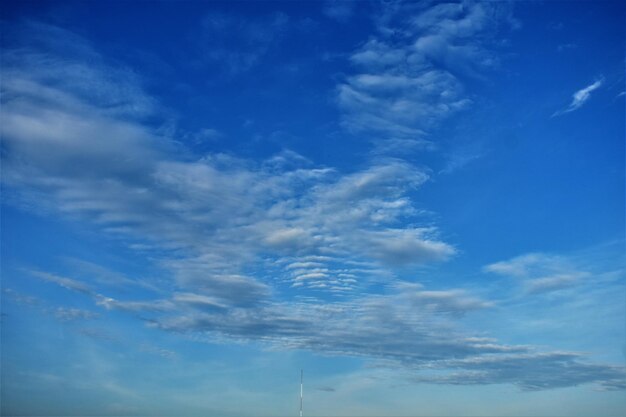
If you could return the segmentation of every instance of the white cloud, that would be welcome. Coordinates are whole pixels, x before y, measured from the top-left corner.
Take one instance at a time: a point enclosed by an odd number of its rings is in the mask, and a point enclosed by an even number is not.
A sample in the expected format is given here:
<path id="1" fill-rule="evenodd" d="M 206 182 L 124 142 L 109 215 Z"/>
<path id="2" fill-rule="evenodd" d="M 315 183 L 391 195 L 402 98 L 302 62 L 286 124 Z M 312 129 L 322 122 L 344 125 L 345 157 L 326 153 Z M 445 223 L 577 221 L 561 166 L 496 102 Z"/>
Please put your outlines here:
<path id="1" fill-rule="evenodd" d="M 274 247 L 286 247 L 284 248 L 302 247 L 306 245 L 312 238 L 306 231 L 301 228 L 290 228 L 288 229 L 282 229 L 271 232 L 265 239 L 265 242 Z"/>
<path id="2" fill-rule="evenodd" d="M 162 312 L 174 309 L 174 304 L 168 300 L 133 301 L 122 301 L 107 297 L 98 294 L 94 297 L 97 305 L 101 306 L 108 310 L 120 310 L 130 312 Z"/>
<path id="3" fill-rule="evenodd" d="M 550 292 L 568 288 L 582 284 L 584 279 L 589 277 L 589 273 L 577 265 L 571 260 L 566 257 L 539 253 L 531 253 L 519 256 L 508 260 L 499 262 L 488 265 L 483 268 L 486 272 L 517 278 L 523 285 L 527 293 L 532 294 L 536 294 Z"/>
<path id="4" fill-rule="evenodd" d="M 583 272 L 574 272 L 572 273 L 566 273 L 556 274 L 545 277 L 541 277 L 528 280 L 526 284 L 527 288 L 530 293 L 540 293 L 558 290 L 574 286 L 580 283 L 580 279 L 588 275 Z"/>
<path id="5" fill-rule="evenodd" d="M 445 290 L 443 291 L 417 291 L 409 295 L 410 301 L 416 305 L 424 306 L 437 312 L 442 312 L 460 315 L 470 311 L 488 308 L 493 306 L 493 303 L 475 297 L 462 290 Z"/>
<path id="6" fill-rule="evenodd" d="M 37 277 L 46 281 L 54 283 L 60 286 L 69 290 L 78 292 L 86 294 L 92 294 L 92 289 L 86 284 L 77 280 L 53 274 L 47 272 L 39 271 L 33 270 L 35 271 L 27 271 L 31 274 Z"/>
<path id="7" fill-rule="evenodd" d="M 64 258 L 65 263 L 72 268 L 73 272 L 83 278 L 101 285 L 117 288 L 139 288 L 155 292 L 160 292 L 159 288 L 145 279 L 132 279 L 120 273 L 116 272 L 97 264 L 83 260 L 74 258 Z"/>
<path id="8" fill-rule="evenodd" d="M 80 36 L 60 28 L 38 22 L 26 21 L 19 24 L 8 23 L 7 32 L 19 32 L 17 39 L 22 42 L 17 48 L 7 48 L 2 51 L 3 67 L 3 83 L 9 83 L 12 99 L 20 97 L 32 97 L 44 101 L 50 105 L 61 103 L 76 110 L 83 108 L 85 103 L 92 103 L 97 106 L 100 115 L 120 117 L 124 119 L 141 119 L 160 110 L 154 99 L 142 92 L 140 79 L 133 71 L 118 65 L 108 66 L 103 58 Z M 22 67 L 28 68 L 27 72 L 20 71 Z"/>
<path id="9" fill-rule="evenodd" d="M 534 265 L 546 263 L 553 263 L 554 258 L 548 255 L 537 253 L 532 253 L 519 256 L 506 261 L 502 261 L 485 266 L 484 270 L 488 272 L 492 272 L 504 275 L 508 275 L 516 277 L 526 277 L 529 273 L 529 268 Z"/>
<path id="10" fill-rule="evenodd" d="M 626 372 L 623 367 L 588 363 L 582 354 L 570 352 L 541 352 L 529 346 L 500 344 L 494 339 L 469 335 L 454 320 L 473 311 L 492 308 L 494 304 L 463 289 L 430 290 L 417 283 L 397 282 L 383 295 L 361 295 L 345 301 L 322 303 L 315 299 L 305 302 L 292 301 L 263 303 L 235 306 L 223 304 L 222 298 L 193 293 L 173 293 L 170 299 L 123 302 L 95 294 L 95 302 L 109 309 L 117 309 L 133 314 L 151 312 L 150 326 L 177 333 L 193 335 L 194 339 L 214 342 L 258 342 L 274 349 L 305 349 L 327 355 L 344 355 L 363 358 L 379 366 L 405 369 L 408 379 L 417 382 L 452 384 L 514 384 L 524 390 L 538 390 L 594 383 L 605 389 L 625 389 Z M 559 259 L 533 254 L 490 268 L 524 277 L 540 261 Z M 82 329 L 85 335 L 110 342 L 117 339 L 96 329 Z M 169 358 L 176 357 L 173 352 L 157 348 L 139 348 Z M 54 278 L 53 282 L 70 289 L 75 289 L 67 281 Z"/>
<path id="11" fill-rule="evenodd" d="M 388 263 L 394 265 L 398 265 L 414 263 L 423 263 L 431 261 L 440 261 L 448 258 L 455 254 L 455 249 L 447 244 L 427 237 L 430 231 L 429 229 L 388 229 L 383 231 L 374 232 L 372 238 L 367 243 L 371 250 L 371 256 L 383 260 Z"/>
<path id="12" fill-rule="evenodd" d="M 27 295 L 22 294 L 18 292 L 11 288 L 3 288 L 2 291 L 5 296 L 13 301 L 23 305 L 30 306 L 38 306 L 41 302 L 41 300 L 35 297 Z"/>
<path id="13" fill-rule="evenodd" d="M 577 91 L 573 94 L 572 101 L 568 107 L 562 110 L 556 112 L 551 116 L 553 117 L 568 113 L 576 110 L 583 106 L 590 98 L 592 92 L 596 90 L 602 86 L 604 81 L 602 77 L 593 83 L 584 88 Z"/>
<path id="14" fill-rule="evenodd" d="M 211 297 L 195 293 L 174 293 L 173 298 L 174 302 L 184 304 L 189 304 L 201 308 L 216 308 L 220 309 L 227 308 L 227 305 L 223 304 L 219 299 L 215 297 Z"/>
<path id="15" fill-rule="evenodd" d="M 429 7 L 419 4 L 391 3 L 382 7 L 377 20 L 379 35 L 372 37 L 349 58 L 360 72 L 347 77 L 337 88 L 338 105 L 343 112 L 342 125 L 349 131 L 374 138 L 382 153 L 397 153 L 432 146 L 427 134 L 449 116 L 471 105 L 471 98 L 465 91 L 463 77 L 478 77 L 482 70 L 496 65 L 497 59 L 489 50 L 489 35 L 506 16 L 501 7 L 485 3 L 439 4 Z M 482 41 L 476 40 L 480 33 Z"/>
<path id="16" fill-rule="evenodd" d="M 379 366 L 405 369 L 409 379 L 418 382 L 454 384 L 514 384 L 524 390 L 539 390 L 595 383 L 606 389 L 624 389 L 626 374 L 624 367 L 586 363 L 583 354 L 568 352 L 540 352 L 528 346 L 503 345 L 492 339 L 466 336 L 449 319 L 480 309 L 489 308 L 493 305 L 462 290 L 428 291 L 419 285 L 404 283 L 395 292 L 382 296 L 365 296 L 349 302 L 337 302 L 330 304 L 308 303 L 288 303 L 234 311 L 229 315 L 197 313 L 158 318 L 153 325 L 168 331 L 207 335 L 207 340 L 256 340 L 278 349 L 306 349 L 327 355 L 343 355 L 366 358 Z"/>
<path id="17" fill-rule="evenodd" d="M 228 269 L 214 265 L 208 257 L 199 257 L 197 258 L 186 258 L 178 260 L 167 260 L 162 262 L 163 266 L 172 273 L 179 287 L 207 297 L 205 301 L 211 299 L 217 304 L 232 306 L 246 306 L 256 304 L 267 299 L 271 292 L 269 286 L 252 277 L 226 272 Z"/>
<path id="18" fill-rule="evenodd" d="M 6 50 L 11 57 L 4 83 L 7 90 L 2 115 L 3 135 L 10 150 L 4 157 L 3 181 L 32 207 L 41 207 L 98 224 L 106 232 L 126 238 L 133 247 L 179 249 L 189 255 L 183 259 L 163 259 L 161 265 L 173 274 L 182 292 L 203 283 L 213 283 L 230 304 L 240 288 L 245 303 L 269 294 L 266 284 L 253 277 L 243 278 L 242 269 L 263 259 L 290 257 L 297 262 L 309 256 L 330 256 L 334 264 L 326 277 L 308 281 L 302 286 L 342 291 L 357 285 L 365 285 L 380 265 L 373 265 L 360 272 L 347 265 L 342 265 L 345 261 L 374 259 L 391 266 L 444 260 L 454 254 L 454 248 L 437 238 L 436 230 L 413 227 L 405 230 L 400 226 L 406 219 L 415 219 L 420 213 L 408 195 L 429 179 L 428 173 L 403 161 L 392 159 L 382 160 L 357 172 L 343 174 L 326 167 L 316 167 L 309 161 L 292 152 L 285 152 L 260 163 L 214 154 L 194 161 L 177 154 L 171 144 L 175 138 L 165 138 L 136 119 L 129 119 L 110 109 L 111 96 L 91 97 L 75 90 L 73 73 L 69 71 L 50 87 L 39 71 L 28 71 L 33 54 L 54 62 L 58 72 L 80 60 L 22 48 L 18 51 Z M 395 89 L 408 85 L 418 94 L 436 94 L 440 74 L 430 71 L 412 78 L 405 75 L 358 77 L 354 81 L 359 89 L 387 90 L 386 81 L 395 80 Z M 133 86 L 123 98 L 127 106 L 150 101 L 139 88 Z M 100 74 L 109 73 L 107 63 L 99 56 L 88 71 L 95 84 Z M 130 83 L 123 68 L 106 76 L 110 82 Z M 358 279 L 341 277 L 342 272 L 359 275 Z M 224 289 L 228 280 L 234 282 L 232 291 Z M 283 277 L 292 276 L 284 269 L 277 274 Z M 95 273 L 106 280 L 101 270 Z"/>
<path id="19" fill-rule="evenodd" d="M 512 383 L 527 391 L 533 391 L 564 387 L 569 387 L 589 383 L 597 383 L 605 390 L 623 390 L 626 386 L 626 371 L 623 367 L 589 364 L 581 361 L 583 355 L 573 352 L 531 352 L 512 353 L 500 355 L 489 354 L 478 357 L 467 358 L 444 361 L 440 364 L 441 369 L 456 369 L 457 371 L 420 376 L 413 378 L 419 382 L 439 383 L 459 385 L 492 384 Z"/>

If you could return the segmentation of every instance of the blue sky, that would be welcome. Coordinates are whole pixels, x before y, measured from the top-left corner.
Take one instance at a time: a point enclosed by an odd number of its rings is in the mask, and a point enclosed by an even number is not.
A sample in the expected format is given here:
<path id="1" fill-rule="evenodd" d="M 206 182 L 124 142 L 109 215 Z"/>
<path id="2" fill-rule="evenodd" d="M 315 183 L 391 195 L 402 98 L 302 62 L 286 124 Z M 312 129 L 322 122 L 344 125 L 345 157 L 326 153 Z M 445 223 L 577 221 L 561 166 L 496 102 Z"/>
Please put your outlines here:
<path id="1" fill-rule="evenodd" d="M 619 416 L 626 412 L 625 172 L 624 4 L 617 2 L 29 2 L 3 3 L 0 119 L 2 167 L 2 333 L 1 406 L 3 415 L 65 415 L 290 416 L 298 413 L 300 368 L 305 374 L 305 416 Z"/>

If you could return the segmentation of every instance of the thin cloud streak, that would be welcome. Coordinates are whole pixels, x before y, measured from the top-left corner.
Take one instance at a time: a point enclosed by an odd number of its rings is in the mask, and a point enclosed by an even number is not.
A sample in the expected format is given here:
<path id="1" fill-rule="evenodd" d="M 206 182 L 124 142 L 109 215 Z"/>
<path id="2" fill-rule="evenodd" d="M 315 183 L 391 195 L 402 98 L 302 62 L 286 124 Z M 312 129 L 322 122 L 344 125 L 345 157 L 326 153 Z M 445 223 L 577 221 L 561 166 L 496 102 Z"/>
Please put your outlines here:
<path id="1" fill-rule="evenodd" d="M 548 293 L 578 286 L 584 283 L 585 279 L 590 277 L 590 273 L 579 267 L 571 260 L 564 257 L 540 253 L 532 253 L 521 255 L 506 261 L 502 261 L 487 265 L 482 269 L 486 272 L 493 273 L 514 278 L 521 284 L 527 294 L 537 294 Z"/>
<path id="2" fill-rule="evenodd" d="M 593 83 L 586 87 L 575 92 L 573 95 L 572 101 L 568 107 L 562 110 L 556 112 L 551 116 L 554 117 L 559 116 L 579 109 L 581 107 L 590 99 L 592 92 L 600 88 L 604 84 L 604 79 L 600 78 Z"/>

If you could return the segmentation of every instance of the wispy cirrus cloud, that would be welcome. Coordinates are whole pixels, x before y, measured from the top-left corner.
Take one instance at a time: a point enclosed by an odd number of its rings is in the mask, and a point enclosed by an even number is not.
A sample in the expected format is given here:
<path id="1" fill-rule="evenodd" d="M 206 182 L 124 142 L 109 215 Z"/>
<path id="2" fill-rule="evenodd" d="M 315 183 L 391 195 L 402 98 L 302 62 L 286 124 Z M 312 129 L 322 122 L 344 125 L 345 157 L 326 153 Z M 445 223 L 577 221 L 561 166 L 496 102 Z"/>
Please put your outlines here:
<path id="1" fill-rule="evenodd" d="M 564 109 L 558 111 L 553 114 L 552 117 L 558 116 L 577 110 L 581 107 L 590 99 L 592 92 L 600 88 L 604 84 L 604 79 L 601 77 L 595 81 L 591 84 L 577 91 L 573 94 L 571 103 Z"/>
<path id="2" fill-rule="evenodd" d="M 442 121 L 471 104 L 471 97 L 465 90 L 464 77 L 476 78 L 484 68 L 494 67 L 498 61 L 489 48 L 489 36 L 501 23 L 506 21 L 501 5 L 463 2 L 438 4 L 431 7 L 416 3 L 392 3 L 383 5 L 377 18 L 378 35 L 372 37 L 349 57 L 358 72 L 338 85 L 338 104 L 342 111 L 342 125 L 349 131 L 374 137 L 378 146 L 383 153 L 391 153 L 432 146 L 427 134 Z"/>
<path id="3" fill-rule="evenodd" d="M 29 295 L 25 295 L 11 288 L 3 288 L 2 293 L 13 302 L 30 307 L 35 308 L 47 315 L 51 316 L 62 322 L 74 322 L 97 319 L 101 317 L 101 315 L 94 311 L 78 308 L 61 306 L 53 307 L 48 305 L 43 299 Z M 56 280 L 55 283 L 67 289 L 70 289 L 60 281 Z"/>
<path id="4" fill-rule="evenodd" d="M 444 369 L 457 369 L 457 371 L 448 371 L 412 378 L 418 382 L 460 385 L 475 385 L 509 383 L 516 385 L 525 391 L 534 391 L 574 386 L 591 382 L 597 382 L 603 390 L 622 390 L 626 388 L 626 372 L 623 367 L 598 365 L 581 362 L 582 354 L 574 352 L 524 352 L 499 355 L 488 354 L 478 358 L 474 358 L 446 361 L 439 365 Z"/>
<path id="5" fill-rule="evenodd" d="M 5 296 L 18 303 L 23 305 L 32 306 L 38 306 L 41 302 L 41 300 L 35 297 L 29 295 L 25 295 L 19 292 L 18 292 L 11 288 L 3 288 L 2 291 Z"/>
<path id="6" fill-rule="evenodd" d="M 96 304 L 105 308 L 108 310 L 120 310 L 128 312 L 161 312 L 171 310 L 176 306 L 167 300 L 132 301 L 122 301 L 118 300 L 98 294 L 97 293 L 94 297 Z"/>
<path id="7" fill-rule="evenodd" d="M 32 275 L 36 276 L 41 279 L 58 285 L 66 289 L 77 292 L 91 295 L 92 293 L 90 286 L 80 281 L 70 278 L 53 274 L 47 272 L 32 270 L 34 271 L 29 271 Z"/>
<path id="8" fill-rule="evenodd" d="M 486 266 L 483 269 L 487 272 L 516 278 L 520 280 L 527 293 L 532 294 L 537 294 L 551 292 L 569 288 L 582 284 L 584 279 L 590 276 L 589 272 L 576 266 L 573 262 L 564 257 L 540 253 L 530 253 L 513 258 L 509 260 L 497 262 Z"/>
<path id="9" fill-rule="evenodd" d="M 21 48 L 5 48 L 2 52 L 4 81 L 10 95 L 7 100 L 22 98 L 39 99 L 48 104 L 51 112 L 57 103 L 78 112 L 89 109 L 84 104 L 93 103 L 98 104 L 98 113 L 102 116 L 113 116 L 124 120 L 131 119 L 138 120 L 159 112 L 160 108 L 152 97 L 143 93 L 140 78 L 134 71 L 120 65 L 107 65 L 106 60 L 78 35 L 55 26 L 35 21 L 26 21 L 19 24 L 14 22 L 6 22 L 6 44 L 21 44 Z M 33 129 L 37 129 L 41 124 L 34 124 Z M 20 71 L 25 67 L 29 68 L 27 72 Z M 29 104 L 26 99 L 25 106 Z"/>
<path id="10" fill-rule="evenodd" d="M 90 282 L 94 282 L 101 286 L 116 288 L 136 288 L 156 292 L 162 291 L 159 287 L 145 278 L 131 278 L 98 264 L 80 259 L 68 257 L 63 259 L 64 263 L 68 265 L 77 276 L 85 278 L 88 277 Z"/>

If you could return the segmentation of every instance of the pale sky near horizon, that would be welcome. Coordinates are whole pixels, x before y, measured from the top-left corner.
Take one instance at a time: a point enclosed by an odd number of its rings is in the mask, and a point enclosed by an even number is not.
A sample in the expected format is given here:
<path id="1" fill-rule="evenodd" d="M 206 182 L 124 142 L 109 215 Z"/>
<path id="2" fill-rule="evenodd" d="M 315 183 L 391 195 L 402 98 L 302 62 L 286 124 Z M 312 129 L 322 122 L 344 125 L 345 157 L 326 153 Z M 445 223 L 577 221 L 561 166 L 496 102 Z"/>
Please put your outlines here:
<path id="1" fill-rule="evenodd" d="M 304 416 L 620 416 L 626 413 L 625 167 L 625 78 L 626 6 L 621 2 L 250 1 L 234 2 L 174 1 L 4 1 L 1 8 L 0 114 L 1 154 L 1 415 L 290 417 L 298 414 L 300 370 L 305 370 Z"/>

